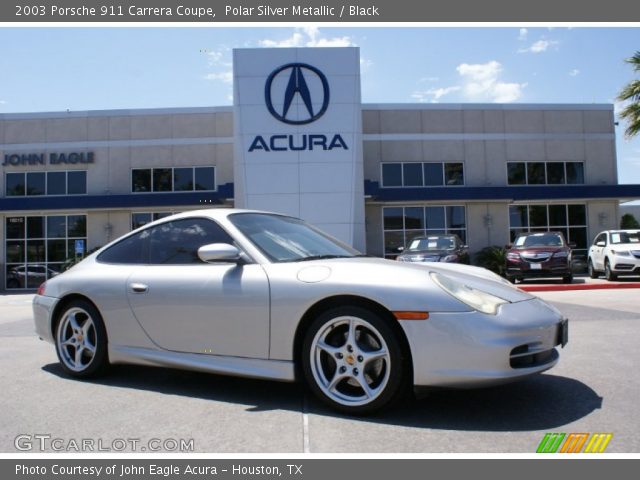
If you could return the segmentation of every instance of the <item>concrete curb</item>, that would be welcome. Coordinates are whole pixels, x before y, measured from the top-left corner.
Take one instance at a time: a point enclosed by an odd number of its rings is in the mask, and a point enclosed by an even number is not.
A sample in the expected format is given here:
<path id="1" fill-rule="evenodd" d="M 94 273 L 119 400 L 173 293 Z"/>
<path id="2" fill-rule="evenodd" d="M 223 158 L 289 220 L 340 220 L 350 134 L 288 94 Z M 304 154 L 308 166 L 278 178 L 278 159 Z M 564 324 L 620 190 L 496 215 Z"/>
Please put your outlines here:
<path id="1" fill-rule="evenodd" d="M 635 282 L 633 283 L 614 283 L 592 284 L 570 284 L 548 285 L 528 285 L 518 286 L 518 288 L 524 291 L 531 292 L 565 291 L 582 290 L 616 289 L 629 289 L 640 288 L 640 283 Z"/>

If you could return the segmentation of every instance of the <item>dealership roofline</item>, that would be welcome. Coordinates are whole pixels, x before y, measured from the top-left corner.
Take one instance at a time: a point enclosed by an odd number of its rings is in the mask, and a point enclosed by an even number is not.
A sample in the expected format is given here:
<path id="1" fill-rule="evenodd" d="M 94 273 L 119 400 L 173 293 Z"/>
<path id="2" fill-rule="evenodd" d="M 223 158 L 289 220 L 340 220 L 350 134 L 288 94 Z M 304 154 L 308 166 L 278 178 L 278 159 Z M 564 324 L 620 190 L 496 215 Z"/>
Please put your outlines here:
<path id="1" fill-rule="evenodd" d="M 380 110 L 597 110 L 614 111 L 614 105 L 606 103 L 517 103 L 362 103 L 361 105 L 363 110 L 371 109 Z"/>
<path id="2" fill-rule="evenodd" d="M 607 111 L 613 111 L 613 104 L 583 103 L 569 103 L 563 104 L 549 103 L 418 103 L 361 103 L 361 110 L 513 110 L 569 110 L 582 111 L 586 110 Z M 19 120 L 99 117 L 112 116 L 136 116 L 182 114 L 233 113 L 234 107 L 230 106 L 171 107 L 160 108 L 118 109 L 78 110 L 35 112 L 0 113 L 0 120 Z"/>

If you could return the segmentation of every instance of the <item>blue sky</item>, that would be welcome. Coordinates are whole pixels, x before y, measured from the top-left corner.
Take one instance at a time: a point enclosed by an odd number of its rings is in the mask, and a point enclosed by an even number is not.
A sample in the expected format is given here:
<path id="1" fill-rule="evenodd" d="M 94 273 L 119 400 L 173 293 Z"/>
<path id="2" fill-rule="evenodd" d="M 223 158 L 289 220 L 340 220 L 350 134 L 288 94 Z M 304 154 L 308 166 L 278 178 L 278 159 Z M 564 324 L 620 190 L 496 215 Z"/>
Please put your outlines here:
<path id="1" fill-rule="evenodd" d="M 325 27 L 277 28 L 256 26 L 225 28 L 0 28 L 0 112 L 14 112 L 230 105 L 232 101 L 231 74 L 231 49 L 238 47 L 315 46 L 359 46 L 361 50 L 362 102 L 433 102 L 614 103 L 618 90 L 635 75 L 624 60 L 640 48 L 640 28 L 519 28 L 515 27 L 455 28 L 415 27 L 335 28 Z M 623 137 L 624 125 L 622 121 L 616 129 L 620 183 L 640 183 L 640 138 L 627 142 Z"/>

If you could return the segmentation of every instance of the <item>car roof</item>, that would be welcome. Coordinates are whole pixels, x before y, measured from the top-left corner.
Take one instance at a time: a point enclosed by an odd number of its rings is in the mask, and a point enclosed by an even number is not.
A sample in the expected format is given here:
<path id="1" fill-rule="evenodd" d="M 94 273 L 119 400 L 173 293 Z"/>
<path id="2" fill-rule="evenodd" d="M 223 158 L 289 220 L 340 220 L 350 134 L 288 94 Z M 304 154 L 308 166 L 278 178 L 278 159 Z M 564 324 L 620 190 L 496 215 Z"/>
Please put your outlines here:
<path id="1" fill-rule="evenodd" d="M 518 236 L 530 236 L 537 235 L 556 234 L 563 235 L 563 233 L 559 231 L 546 231 L 542 232 L 523 232 L 518 234 Z"/>
<path id="2" fill-rule="evenodd" d="M 215 207 L 213 208 L 201 209 L 185 211 L 180 213 L 158 219 L 147 223 L 132 231 L 135 232 L 163 223 L 184 218 L 203 217 L 207 217 L 217 221 L 224 220 L 229 216 L 233 214 L 244 213 L 252 213 L 284 216 L 288 216 L 281 213 L 267 211 L 247 209 L 242 209 L 226 207 Z"/>

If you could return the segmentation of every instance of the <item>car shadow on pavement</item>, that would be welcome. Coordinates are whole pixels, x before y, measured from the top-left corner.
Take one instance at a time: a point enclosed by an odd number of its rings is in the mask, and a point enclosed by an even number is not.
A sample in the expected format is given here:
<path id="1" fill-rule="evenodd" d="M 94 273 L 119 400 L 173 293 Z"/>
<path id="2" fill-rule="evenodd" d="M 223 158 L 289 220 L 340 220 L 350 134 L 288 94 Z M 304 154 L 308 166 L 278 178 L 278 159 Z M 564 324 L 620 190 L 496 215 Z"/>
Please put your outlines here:
<path id="1" fill-rule="evenodd" d="M 158 392 L 167 395 L 175 395 L 245 405 L 249 412 L 276 410 L 306 411 L 311 414 L 367 422 L 417 428 L 468 431 L 524 431 L 553 429 L 581 419 L 602 406 L 602 398 L 592 389 L 578 380 L 555 375 L 541 374 L 519 382 L 490 388 L 467 390 L 433 389 L 423 398 L 406 400 L 390 409 L 367 417 L 352 417 L 338 413 L 307 393 L 302 384 L 250 379 L 174 369 L 126 365 L 115 365 L 107 376 L 91 380 L 77 380 L 68 376 L 56 362 L 42 367 L 43 370 L 67 381 L 87 382 L 92 384 Z"/>
<path id="2" fill-rule="evenodd" d="M 422 398 L 415 400 L 408 400 L 397 408 L 367 419 L 367 421 L 420 428 L 466 431 L 505 432 L 544 430 L 556 428 L 576 421 L 601 408 L 603 400 L 595 391 L 580 381 L 566 377 L 547 374 L 542 374 L 521 381 L 495 387 L 467 390 L 433 389 Z"/>

